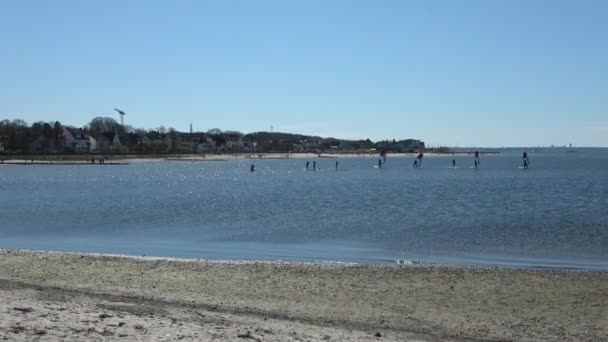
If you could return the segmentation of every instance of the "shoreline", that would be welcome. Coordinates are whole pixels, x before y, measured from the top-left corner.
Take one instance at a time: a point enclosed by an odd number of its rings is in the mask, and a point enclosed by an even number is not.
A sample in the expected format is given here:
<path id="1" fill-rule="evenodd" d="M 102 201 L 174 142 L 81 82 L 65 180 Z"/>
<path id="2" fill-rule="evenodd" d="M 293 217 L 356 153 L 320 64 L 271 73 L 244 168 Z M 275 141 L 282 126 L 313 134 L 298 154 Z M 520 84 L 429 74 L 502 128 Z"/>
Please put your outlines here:
<path id="1" fill-rule="evenodd" d="M 521 340 L 534 341 L 573 340 L 590 341 L 608 339 L 608 271 L 543 270 L 415 265 L 312 264 L 302 263 L 228 262 L 52 252 L 39 252 L 0 249 L 0 338 L 28 340 L 42 335 L 52 339 L 74 340 L 91 339 L 106 341 L 117 339 L 136 340 L 199 340 L 242 341 L 249 339 L 264 341 L 328 340 L 345 341 L 432 341 Z"/>
<path id="2" fill-rule="evenodd" d="M 6 165 L 9 166 L 123 166 L 138 163 L 177 162 L 218 162 L 268 160 L 283 160 L 348 159 L 360 158 L 369 159 L 378 159 L 377 155 L 336 154 L 309 155 L 307 154 L 295 154 L 288 156 L 280 154 L 265 154 L 264 156 L 240 155 L 227 155 L 195 156 L 169 157 L 165 156 L 153 157 L 143 157 L 115 156 L 110 158 L 106 158 L 104 163 L 100 163 L 97 159 L 94 164 L 90 162 L 91 158 L 57 159 L 36 158 L 32 159 L 4 159 L 0 162 L 0 166 Z M 433 153 L 425 153 L 425 158 L 433 158 L 452 157 L 458 155 Z M 415 158 L 417 154 L 407 154 L 393 154 L 388 158 Z M 461 155 L 470 155 L 470 153 Z"/>
<path id="3" fill-rule="evenodd" d="M 516 264 L 478 263 L 446 263 L 427 261 L 398 259 L 391 261 L 380 262 L 368 261 L 359 261 L 323 260 L 319 259 L 314 261 L 281 259 L 282 260 L 266 259 L 222 259 L 170 256 L 144 255 L 94 252 L 84 252 L 60 250 L 29 249 L 19 248 L 0 248 L 0 253 L 30 253 L 56 255 L 77 256 L 101 258 L 112 258 L 139 261 L 162 261 L 166 262 L 211 264 L 238 265 L 266 264 L 271 265 L 315 266 L 324 267 L 335 267 L 360 266 L 385 268 L 396 267 L 428 267 L 452 269 L 493 270 L 531 271 L 548 272 L 591 272 L 608 273 L 608 267 L 592 266 L 559 266 Z"/>
<path id="4" fill-rule="evenodd" d="M 94 154 L 70 155 L 0 155 L 0 164 L 31 164 L 32 159 L 35 165 L 45 163 L 59 165 L 60 163 L 71 164 L 80 164 L 93 165 L 90 159 L 96 159 L 95 165 L 102 165 L 97 161 L 102 158 L 106 160 L 106 164 L 112 163 L 129 162 L 162 161 L 221 161 L 254 159 L 259 160 L 292 159 L 361 158 L 379 158 L 378 153 L 371 154 L 365 153 L 256 153 L 226 153 L 224 154 L 177 154 L 155 155 L 110 155 Z M 474 154 L 471 152 L 452 152 L 446 153 L 428 152 L 424 152 L 425 157 L 468 156 Z M 415 158 L 418 153 L 390 153 L 388 158 Z M 495 155 L 500 154 L 497 152 L 479 152 L 483 155 Z"/>
<path id="5" fill-rule="evenodd" d="M 114 166 L 127 165 L 131 164 L 127 162 L 122 162 L 92 163 L 84 161 L 48 161 L 34 160 L 29 162 L 21 160 L 15 161 L 6 161 L 0 164 L 0 165 L 4 165 L 27 166 L 27 165 L 34 166 L 51 166 L 55 165 L 60 166 L 70 165 L 87 166 Z"/>

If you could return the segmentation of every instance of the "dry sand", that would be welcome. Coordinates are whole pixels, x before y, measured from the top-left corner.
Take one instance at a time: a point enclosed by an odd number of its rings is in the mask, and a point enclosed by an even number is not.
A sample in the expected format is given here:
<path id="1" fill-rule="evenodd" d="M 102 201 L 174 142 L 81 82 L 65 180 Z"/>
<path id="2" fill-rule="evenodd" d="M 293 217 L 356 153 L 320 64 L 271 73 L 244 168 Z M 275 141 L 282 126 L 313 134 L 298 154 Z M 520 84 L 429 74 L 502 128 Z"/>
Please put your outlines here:
<path id="1" fill-rule="evenodd" d="M 121 340 L 146 341 L 168 340 L 211 341 L 476 341 L 608 341 L 608 272 L 542 271 L 538 270 L 407 266 L 337 265 L 264 263 L 227 263 L 0 250 L 0 340 L 47 340 L 98 341 Z"/>

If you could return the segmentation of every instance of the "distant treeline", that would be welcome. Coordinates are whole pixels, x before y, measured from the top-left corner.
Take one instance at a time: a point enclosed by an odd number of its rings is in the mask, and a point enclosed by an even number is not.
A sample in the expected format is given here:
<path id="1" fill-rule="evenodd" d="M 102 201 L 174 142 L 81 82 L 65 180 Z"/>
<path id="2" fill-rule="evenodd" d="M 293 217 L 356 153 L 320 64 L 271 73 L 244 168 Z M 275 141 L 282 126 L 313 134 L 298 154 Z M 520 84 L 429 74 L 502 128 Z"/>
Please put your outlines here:
<path id="1" fill-rule="evenodd" d="M 0 154 L 68 154 L 72 153 L 155 154 L 184 153 L 326 153 L 336 152 L 357 153 L 371 153 L 385 149 L 389 152 L 403 153 L 425 151 L 424 142 L 414 139 L 398 140 L 387 140 L 374 142 L 369 139 L 361 140 L 351 140 L 275 132 L 257 132 L 245 134 L 237 131 L 223 131 L 219 129 L 211 129 L 206 132 L 179 132 L 172 128 L 167 129 L 162 126 L 152 130 L 136 129 L 127 125 L 123 126 L 113 119 L 106 117 L 96 117 L 83 127 L 66 126 L 59 122 L 37 122 L 31 125 L 22 120 L 0 120 Z M 439 149 L 447 152 L 447 149 Z"/>

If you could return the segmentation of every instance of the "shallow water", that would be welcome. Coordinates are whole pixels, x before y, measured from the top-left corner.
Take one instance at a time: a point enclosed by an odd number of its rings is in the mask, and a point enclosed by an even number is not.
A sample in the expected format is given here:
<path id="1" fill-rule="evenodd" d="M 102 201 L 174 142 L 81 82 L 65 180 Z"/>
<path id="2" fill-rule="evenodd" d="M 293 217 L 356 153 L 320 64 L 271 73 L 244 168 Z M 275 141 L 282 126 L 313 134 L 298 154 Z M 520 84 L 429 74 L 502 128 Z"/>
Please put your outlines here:
<path id="1" fill-rule="evenodd" d="M 576 153 L 548 152 L 531 153 L 531 169 L 519 169 L 521 155 L 509 152 L 482 157 L 480 169 L 472 169 L 472 157 L 456 156 L 458 169 L 450 168 L 452 157 L 425 157 L 422 169 L 412 169 L 412 158 L 390 158 L 384 168 L 377 170 L 375 158 L 345 158 L 339 160 L 341 171 L 334 171 L 335 159 L 316 159 L 321 171 L 305 171 L 305 160 L 256 160 L 256 173 L 248 172 L 251 161 L 205 162 L 149 162 L 118 166 L 0 166 L 0 248 L 18 248 L 222 259 L 245 259 L 366 262 L 379 263 L 401 260 L 449 264 L 471 264 L 608 269 L 608 152 L 600 150 L 581 150 Z"/>

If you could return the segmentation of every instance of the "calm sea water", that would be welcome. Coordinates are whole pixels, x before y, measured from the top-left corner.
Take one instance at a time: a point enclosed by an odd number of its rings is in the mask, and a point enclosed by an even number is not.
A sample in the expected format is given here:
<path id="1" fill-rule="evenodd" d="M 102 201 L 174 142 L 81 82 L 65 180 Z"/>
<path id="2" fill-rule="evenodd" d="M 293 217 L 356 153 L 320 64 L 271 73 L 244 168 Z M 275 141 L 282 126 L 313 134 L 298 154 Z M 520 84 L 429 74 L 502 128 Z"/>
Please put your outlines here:
<path id="1" fill-rule="evenodd" d="M 0 166 L 0 248 L 17 248 L 222 259 L 333 261 L 384 263 L 402 260 L 447 264 L 471 264 L 608 269 L 608 150 L 580 150 L 575 153 L 531 153 L 531 169 L 519 169 L 521 155 L 509 152 L 482 157 L 480 169 L 472 169 L 473 158 L 456 156 L 458 169 L 450 168 L 452 157 L 426 157 L 422 169 L 412 169 L 412 158 L 390 158 L 383 169 L 375 169 L 376 159 L 349 158 L 339 159 L 341 171 L 334 171 L 335 159 L 316 159 L 321 171 L 305 171 L 305 160 L 256 160 L 256 173 L 248 172 L 251 161 L 207 162 L 150 162 L 119 166 Z"/>

